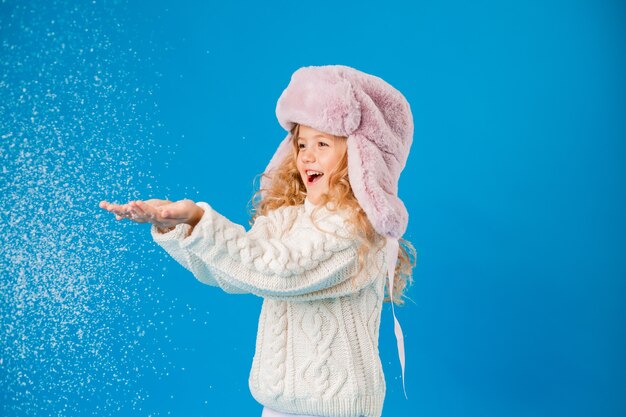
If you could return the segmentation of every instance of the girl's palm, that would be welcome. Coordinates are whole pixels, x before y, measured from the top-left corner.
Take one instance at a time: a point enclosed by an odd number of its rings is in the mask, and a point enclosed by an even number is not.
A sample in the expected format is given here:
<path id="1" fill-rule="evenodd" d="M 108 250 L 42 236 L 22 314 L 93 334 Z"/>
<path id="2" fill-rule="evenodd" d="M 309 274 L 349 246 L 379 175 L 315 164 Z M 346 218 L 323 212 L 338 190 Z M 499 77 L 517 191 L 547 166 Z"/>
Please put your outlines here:
<path id="1" fill-rule="evenodd" d="M 115 214 L 117 220 L 128 219 L 138 223 L 144 223 L 149 222 L 161 229 L 169 229 L 181 223 L 191 224 L 193 227 L 198 222 L 203 212 L 192 200 L 185 199 L 176 202 L 172 202 L 168 200 L 154 199 L 143 201 L 133 201 L 122 205 L 112 204 L 102 200 L 100 207 Z"/>

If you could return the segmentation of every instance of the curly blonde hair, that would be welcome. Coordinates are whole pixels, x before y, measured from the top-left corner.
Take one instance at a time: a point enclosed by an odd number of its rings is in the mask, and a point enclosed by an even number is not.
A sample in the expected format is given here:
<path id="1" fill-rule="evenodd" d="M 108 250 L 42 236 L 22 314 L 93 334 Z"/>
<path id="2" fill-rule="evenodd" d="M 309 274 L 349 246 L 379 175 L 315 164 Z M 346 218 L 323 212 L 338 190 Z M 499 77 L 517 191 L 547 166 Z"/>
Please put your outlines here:
<path id="1" fill-rule="evenodd" d="M 349 231 L 360 243 L 358 253 L 358 269 L 354 276 L 359 274 L 368 258 L 370 251 L 374 248 L 379 252 L 385 245 L 385 237 L 376 232 L 354 195 L 348 179 L 347 151 L 343 155 L 333 172 L 329 173 L 329 191 L 321 196 L 319 203 L 312 213 L 313 219 L 319 209 L 325 206 L 330 211 L 347 210 L 349 214 L 348 219 Z M 250 210 L 251 218 L 249 222 L 252 227 L 256 218 L 280 207 L 302 205 L 306 197 L 306 189 L 296 164 L 299 148 L 297 140 L 300 125 L 296 124 L 291 131 L 293 144 L 292 151 L 271 174 L 261 173 L 254 178 L 265 177 L 270 179 L 270 188 L 266 189 L 261 188 L 255 192 L 250 201 L 252 209 Z M 393 294 L 393 302 L 397 305 L 404 305 L 405 290 L 412 282 L 412 269 L 416 264 L 417 259 L 415 247 L 408 241 L 400 237 L 398 259 L 396 264 Z M 346 137 L 332 135 L 338 141 L 347 141 Z M 384 301 L 390 302 L 387 285 Z M 329 202 L 335 207 L 327 207 Z M 321 230 L 314 220 L 314 225 Z"/>

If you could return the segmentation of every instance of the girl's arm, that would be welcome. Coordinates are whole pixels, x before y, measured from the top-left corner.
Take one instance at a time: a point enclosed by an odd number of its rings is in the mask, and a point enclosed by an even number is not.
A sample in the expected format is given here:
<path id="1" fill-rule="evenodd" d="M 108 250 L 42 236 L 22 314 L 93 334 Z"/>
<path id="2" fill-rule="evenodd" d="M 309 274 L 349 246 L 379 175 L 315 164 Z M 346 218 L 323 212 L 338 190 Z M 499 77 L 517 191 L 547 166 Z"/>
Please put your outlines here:
<path id="1" fill-rule="evenodd" d="M 312 227 L 300 227 L 293 230 L 285 237 L 281 237 L 290 213 L 294 214 L 297 208 L 293 206 L 271 212 L 268 216 L 259 216 L 248 233 L 241 225 L 233 223 L 217 212 L 208 203 L 198 202 L 198 206 L 205 212 L 193 229 L 188 224 L 181 224 L 169 233 L 159 233 L 154 226 L 152 232 L 153 239 L 186 268 L 191 271 L 198 280 L 207 284 L 221 287 L 224 291 L 234 293 L 251 293 L 264 297 L 304 301 L 310 299 L 337 297 L 353 293 L 368 285 L 381 274 L 367 272 L 353 280 L 349 279 L 355 272 L 357 265 L 357 241 L 347 237 L 336 237 Z M 320 223 L 322 227 L 336 233 L 343 228 L 343 217 L 333 214 Z M 382 259 L 380 263 L 382 274 Z"/>

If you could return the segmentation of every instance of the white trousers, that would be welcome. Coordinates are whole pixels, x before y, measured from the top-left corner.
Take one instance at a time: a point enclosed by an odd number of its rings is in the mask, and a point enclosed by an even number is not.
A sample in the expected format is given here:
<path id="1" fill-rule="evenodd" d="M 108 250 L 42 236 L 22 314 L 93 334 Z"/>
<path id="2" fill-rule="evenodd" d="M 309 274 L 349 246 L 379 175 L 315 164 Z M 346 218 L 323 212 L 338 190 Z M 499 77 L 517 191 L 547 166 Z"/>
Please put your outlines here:
<path id="1" fill-rule="evenodd" d="M 315 417 L 317 416 L 306 415 L 294 414 L 290 414 L 281 412 L 265 407 L 264 407 L 262 412 L 262 416 L 260 417 Z"/>

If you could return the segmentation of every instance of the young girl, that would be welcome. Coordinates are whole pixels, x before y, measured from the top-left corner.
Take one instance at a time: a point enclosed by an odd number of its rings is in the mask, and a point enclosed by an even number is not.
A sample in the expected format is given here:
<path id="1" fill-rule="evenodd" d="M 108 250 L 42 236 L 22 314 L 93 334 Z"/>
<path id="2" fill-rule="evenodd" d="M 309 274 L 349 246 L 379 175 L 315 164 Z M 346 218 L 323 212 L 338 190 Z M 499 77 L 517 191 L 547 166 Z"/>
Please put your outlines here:
<path id="1" fill-rule="evenodd" d="M 386 386 L 378 350 L 378 340 L 382 303 L 389 300 L 398 304 L 415 263 L 415 249 L 401 237 L 407 228 L 408 214 L 397 194 L 399 176 L 406 162 L 412 141 L 413 121 L 409 105 L 401 93 L 381 79 L 346 66 L 304 66 L 296 71 L 278 101 L 276 111 L 279 122 L 288 132 L 262 176 L 260 189 L 253 197 L 254 213 L 249 231 L 230 221 L 204 202 L 155 200 L 137 201 L 122 205 L 100 202 L 101 207 L 115 214 L 118 220 L 125 218 L 138 222 L 151 222 L 152 238 L 199 280 L 230 293 L 252 293 L 264 298 L 259 321 L 255 353 L 249 380 L 250 391 L 258 402 L 264 405 L 263 416 L 294 416 L 376 417 L 381 416 Z M 404 350 L 402 333 L 394 312 L 395 329 L 404 383 Z"/>

